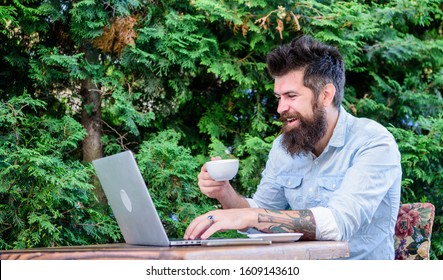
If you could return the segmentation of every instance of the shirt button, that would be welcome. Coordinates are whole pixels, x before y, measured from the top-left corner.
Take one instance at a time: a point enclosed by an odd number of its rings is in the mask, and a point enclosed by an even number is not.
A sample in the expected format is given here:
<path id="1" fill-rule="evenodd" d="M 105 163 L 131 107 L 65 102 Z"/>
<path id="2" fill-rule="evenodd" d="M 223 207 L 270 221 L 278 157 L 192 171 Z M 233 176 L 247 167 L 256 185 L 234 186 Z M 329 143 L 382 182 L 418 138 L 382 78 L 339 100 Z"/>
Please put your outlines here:
<path id="1" fill-rule="evenodd" d="M 336 184 L 333 184 L 332 187 L 334 190 L 336 188 Z"/>
<path id="2" fill-rule="evenodd" d="M 288 181 L 287 184 L 289 186 L 293 183 L 290 181 Z"/>
<path id="3" fill-rule="evenodd" d="M 315 165 L 318 165 L 318 161 L 316 159 L 314 162 Z"/>

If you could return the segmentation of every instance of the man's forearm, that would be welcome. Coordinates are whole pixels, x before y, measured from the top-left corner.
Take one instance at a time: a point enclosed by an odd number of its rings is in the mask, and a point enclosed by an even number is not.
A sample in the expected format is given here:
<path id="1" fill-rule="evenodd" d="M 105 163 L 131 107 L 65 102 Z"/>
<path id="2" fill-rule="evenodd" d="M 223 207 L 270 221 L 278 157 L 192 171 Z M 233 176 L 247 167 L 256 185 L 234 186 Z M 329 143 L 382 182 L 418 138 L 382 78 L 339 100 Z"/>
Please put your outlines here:
<path id="1" fill-rule="evenodd" d="M 302 239 L 307 240 L 315 240 L 316 236 L 316 225 L 315 220 L 313 214 L 310 210 L 292 210 L 282 211 L 276 210 L 260 209 L 257 218 L 257 224 L 256 229 L 257 229 L 263 232 L 273 233 L 296 232 L 300 232 L 304 234 Z"/>

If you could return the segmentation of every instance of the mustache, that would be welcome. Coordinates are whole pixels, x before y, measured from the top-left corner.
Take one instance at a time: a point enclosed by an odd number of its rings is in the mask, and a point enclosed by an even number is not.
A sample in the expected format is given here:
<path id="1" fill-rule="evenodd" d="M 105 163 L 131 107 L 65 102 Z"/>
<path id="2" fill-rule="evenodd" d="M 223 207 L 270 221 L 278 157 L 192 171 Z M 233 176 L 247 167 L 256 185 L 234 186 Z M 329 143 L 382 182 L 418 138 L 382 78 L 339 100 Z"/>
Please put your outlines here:
<path id="1" fill-rule="evenodd" d="M 297 112 L 289 113 L 290 112 L 286 112 L 281 114 L 278 120 L 283 123 L 286 123 L 288 119 L 294 119 L 303 120 L 303 118 L 301 114 Z"/>

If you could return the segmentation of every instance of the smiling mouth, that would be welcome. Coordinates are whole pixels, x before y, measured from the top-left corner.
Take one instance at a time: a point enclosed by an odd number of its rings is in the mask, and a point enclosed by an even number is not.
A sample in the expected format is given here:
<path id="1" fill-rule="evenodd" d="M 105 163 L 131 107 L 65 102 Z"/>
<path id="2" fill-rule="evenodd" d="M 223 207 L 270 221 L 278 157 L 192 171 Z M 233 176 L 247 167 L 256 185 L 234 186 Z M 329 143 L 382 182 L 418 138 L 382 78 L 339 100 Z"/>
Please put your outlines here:
<path id="1" fill-rule="evenodd" d="M 301 116 L 299 114 L 295 113 L 291 114 L 287 113 L 283 113 L 280 117 L 279 120 L 283 125 L 287 125 L 291 126 L 296 124 L 297 123 L 301 120 Z"/>
<path id="2" fill-rule="evenodd" d="M 298 120 L 297 118 L 287 118 L 286 121 L 287 123 L 291 123 Z"/>

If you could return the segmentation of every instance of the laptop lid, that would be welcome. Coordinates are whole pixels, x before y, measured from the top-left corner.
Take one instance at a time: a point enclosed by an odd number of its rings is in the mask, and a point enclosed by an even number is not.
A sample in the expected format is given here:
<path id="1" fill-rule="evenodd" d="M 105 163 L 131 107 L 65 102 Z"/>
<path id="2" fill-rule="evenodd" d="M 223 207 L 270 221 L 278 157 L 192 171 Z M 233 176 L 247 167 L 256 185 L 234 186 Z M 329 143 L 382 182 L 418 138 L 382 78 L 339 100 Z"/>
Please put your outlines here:
<path id="1" fill-rule="evenodd" d="M 170 242 L 147 188 L 144 180 L 140 172 L 135 159 L 131 151 L 127 151 L 92 161 L 96 172 L 109 203 L 122 232 L 125 242 L 129 244 L 140 245 L 169 246 Z"/>

